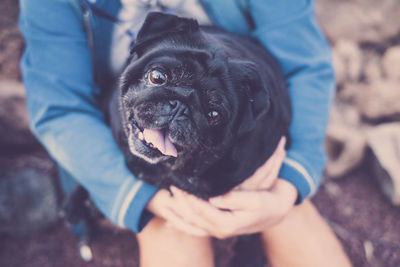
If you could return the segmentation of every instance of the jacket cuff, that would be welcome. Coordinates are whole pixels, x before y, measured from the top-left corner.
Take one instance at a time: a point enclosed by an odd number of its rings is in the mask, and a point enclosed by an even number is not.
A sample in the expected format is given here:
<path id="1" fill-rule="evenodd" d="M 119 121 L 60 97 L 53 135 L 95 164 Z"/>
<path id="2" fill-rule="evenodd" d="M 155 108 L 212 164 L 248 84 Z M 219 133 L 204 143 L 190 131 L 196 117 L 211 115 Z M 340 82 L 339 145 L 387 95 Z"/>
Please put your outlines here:
<path id="1" fill-rule="evenodd" d="M 153 216 L 150 212 L 145 209 L 148 203 L 158 190 L 158 188 L 149 184 L 139 181 L 134 184 L 129 192 L 126 196 L 124 201 L 120 209 L 118 221 L 119 226 L 128 228 L 138 233 L 146 226 Z"/>
<path id="2" fill-rule="evenodd" d="M 289 158 L 286 158 L 283 163 L 279 173 L 279 177 L 293 184 L 296 188 L 298 192 L 298 198 L 295 205 L 302 203 L 304 199 L 311 195 L 315 193 L 315 184 L 309 173 L 307 171 L 301 164 L 294 160 Z"/>

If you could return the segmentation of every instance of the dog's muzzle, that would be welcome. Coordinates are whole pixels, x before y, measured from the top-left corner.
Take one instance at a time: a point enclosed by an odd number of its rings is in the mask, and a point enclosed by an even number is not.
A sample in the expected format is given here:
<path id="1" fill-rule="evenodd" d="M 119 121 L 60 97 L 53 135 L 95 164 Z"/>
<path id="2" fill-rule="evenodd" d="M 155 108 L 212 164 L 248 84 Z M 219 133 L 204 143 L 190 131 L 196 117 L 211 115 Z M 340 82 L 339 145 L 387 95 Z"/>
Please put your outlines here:
<path id="1" fill-rule="evenodd" d="M 178 120 L 183 120 L 188 118 L 190 111 L 188 107 L 179 100 L 160 101 L 159 103 L 150 102 L 139 104 L 135 110 L 135 118 L 141 130 L 138 135 L 138 139 L 148 144 L 151 148 L 156 149 L 164 155 L 169 156 L 177 157 L 177 150 L 171 138 L 170 131 L 171 131 L 170 126 L 171 122 Z"/>

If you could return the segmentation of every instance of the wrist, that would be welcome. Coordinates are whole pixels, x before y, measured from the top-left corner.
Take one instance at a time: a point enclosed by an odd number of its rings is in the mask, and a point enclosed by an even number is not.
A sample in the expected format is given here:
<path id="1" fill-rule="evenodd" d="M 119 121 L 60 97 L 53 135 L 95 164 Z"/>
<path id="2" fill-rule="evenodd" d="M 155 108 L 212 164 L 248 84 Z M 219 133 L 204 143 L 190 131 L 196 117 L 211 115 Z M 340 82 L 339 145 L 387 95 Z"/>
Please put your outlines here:
<path id="1" fill-rule="evenodd" d="M 293 207 L 296 202 L 298 198 L 298 193 L 299 195 L 297 188 L 291 183 L 284 179 L 280 178 L 278 178 L 272 190 L 278 193 L 281 199 L 281 203 L 284 203 L 285 206 L 289 208 Z"/>
<path id="2" fill-rule="evenodd" d="M 164 189 L 160 189 L 147 204 L 146 209 L 153 214 L 158 217 L 163 217 L 162 214 L 163 209 L 165 209 L 169 204 L 171 197 L 170 192 Z"/>
<path id="3" fill-rule="evenodd" d="M 300 204 L 306 198 L 311 195 L 315 193 L 316 187 L 315 181 L 313 177 L 308 170 L 311 168 L 305 168 L 303 163 L 300 163 L 290 158 L 286 158 L 284 163 L 283 163 L 279 173 L 279 177 L 293 184 L 296 188 L 298 193 L 298 197 L 295 204 Z"/>

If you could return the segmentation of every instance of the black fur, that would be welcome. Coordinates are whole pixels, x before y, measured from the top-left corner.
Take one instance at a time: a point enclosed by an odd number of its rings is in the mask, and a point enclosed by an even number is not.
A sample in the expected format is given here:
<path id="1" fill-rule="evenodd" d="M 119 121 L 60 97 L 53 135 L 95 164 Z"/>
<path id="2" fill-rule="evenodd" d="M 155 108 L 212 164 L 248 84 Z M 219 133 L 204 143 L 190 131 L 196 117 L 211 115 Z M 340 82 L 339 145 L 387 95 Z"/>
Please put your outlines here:
<path id="1" fill-rule="evenodd" d="M 165 188 L 174 185 L 204 199 L 227 192 L 252 174 L 273 152 L 281 136 L 288 137 L 288 129 L 291 117 L 290 103 L 284 80 L 277 63 L 267 51 L 256 41 L 247 37 L 239 36 L 214 27 L 200 27 L 195 20 L 158 13 L 150 13 L 138 35 L 126 67 L 120 79 L 119 86 L 111 89 L 110 85 L 104 85 L 101 102 L 112 129 L 115 138 L 125 156 L 127 166 L 135 176 L 149 183 Z M 153 164 L 132 154 L 128 142 L 130 127 L 166 129 L 171 133 L 178 151 L 178 158 L 164 156 L 159 152 L 146 149 L 142 151 L 148 158 L 154 160 Z M 72 224 L 83 224 L 88 230 L 78 234 L 81 243 L 88 244 L 95 229 L 96 214 L 87 194 L 83 187 L 79 187 L 68 198 L 64 207 L 65 219 Z M 232 266 L 262 266 L 265 259 L 258 249 L 246 250 L 245 248 L 254 247 L 254 237 L 239 239 L 234 250 L 246 254 L 245 261 L 234 258 Z M 147 71 L 156 63 L 167 75 L 167 83 L 162 86 L 150 86 L 146 81 Z M 206 115 L 209 110 L 218 110 L 222 115 L 223 121 L 218 125 L 211 127 L 207 121 Z"/>
<path id="2" fill-rule="evenodd" d="M 160 13 L 150 13 L 143 25 L 132 48 L 131 56 L 117 87 L 110 98 L 108 111 L 113 134 L 125 156 L 127 165 L 135 176 L 149 183 L 166 188 L 172 185 L 205 199 L 209 197 L 224 194 L 248 177 L 264 162 L 271 156 L 281 136 L 288 136 L 288 129 L 291 117 L 290 103 L 284 80 L 277 63 L 267 51 L 255 40 L 229 33 L 215 27 L 201 27 L 193 20 Z M 162 129 L 168 132 L 178 151 L 178 158 L 166 156 L 155 150 L 148 149 L 134 136 L 144 128 Z M 147 74 L 151 68 L 157 68 L 166 74 L 167 82 L 159 87 L 149 84 Z M 223 118 L 218 125 L 210 126 L 206 116 L 211 110 L 216 110 Z M 140 157 L 132 153 L 132 148 L 139 153 Z M 132 138 L 130 147 L 128 138 Z"/>

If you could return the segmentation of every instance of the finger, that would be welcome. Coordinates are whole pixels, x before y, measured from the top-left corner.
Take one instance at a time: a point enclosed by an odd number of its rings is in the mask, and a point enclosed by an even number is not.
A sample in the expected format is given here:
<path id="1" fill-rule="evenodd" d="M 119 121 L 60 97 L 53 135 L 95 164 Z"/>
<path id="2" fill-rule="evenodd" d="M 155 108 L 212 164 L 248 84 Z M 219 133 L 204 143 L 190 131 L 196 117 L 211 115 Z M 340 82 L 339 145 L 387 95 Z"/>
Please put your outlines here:
<path id="1" fill-rule="evenodd" d="M 275 161 L 275 157 L 271 156 L 268 160 L 255 171 L 253 175 L 248 178 L 234 189 L 237 190 L 255 190 L 257 189 L 259 184 L 262 183 L 265 178 L 270 172 L 273 166 Z"/>
<path id="2" fill-rule="evenodd" d="M 228 221 L 231 221 L 232 217 L 230 211 L 225 211 L 221 210 L 210 203 L 210 202 L 202 200 L 194 196 L 180 190 L 174 190 L 177 191 L 178 195 L 183 195 L 182 199 L 190 208 L 191 212 L 196 214 L 199 226 L 204 227 L 211 230 L 212 228 L 217 226 L 222 225 Z"/>
<path id="3" fill-rule="evenodd" d="M 258 189 L 269 189 L 275 182 L 283 161 L 286 155 L 285 147 L 286 141 L 286 137 L 283 136 L 280 141 L 273 155 L 274 156 L 274 160 L 272 163 L 268 173 L 265 174 L 265 176 L 258 185 Z"/>
<path id="4" fill-rule="evenodd" d="M 166 220 L 167 221 L 167 225 L 186 233 L 191 235 L 200 236 L 206 236 L 208 235 L 206 231 L 198 227 L 192 225 L 188 223 L 172 211 L 172 210 L 167 209 L 163 211 L 163 216 Z"/>
<path id="5" fill-rule="evenodd" d="M 198 199 L 188 194 L 187 202 L 194 211 L 200 210 L 199 214 L 204 216 L 199 219 L 202 221 L 208 221 L 204 227 L 198 225 L 210 235 L 219 238 L 225 238 L 242 234 L 253 233 L 261 231 L 265 223 L 263 218 L 273 216 L 277 213 L 276 208 L 280 206 L 272 203 L 276 203 L 276 199 L 264 198 L 266 199 L 259 198 L 258 203 L 258 209 L 256 204 L 248 203 L 249 206 L 255 206 L 250 208 L 247 207 L 243 210 L 228 212 L 217 210 L 213 207 L 209 210 L 210 205 L 206 202 Z M 272 204 L 269 209 L 265 209 L 265 200 Z M 242 191 L 243 194 L 253 195 L 253 192 Z M 178 194 L 182 193 L 187 194 L 179 190 L 175 190 Z M 268 191 L 264 195 L 271 195 Z M 262 195 L 258 192 L 256 193 L 260 196 Z M 202 211 L 205 215 L 201 214 Z M 243 202 L 243 199 L 239 200 Z M 260 220 L 263 220 L 261 224 Z"/>
<path id="6" fill-rule="evenodd" d="M 269 192 L 265 191 L 231 191 L 231 192 L 222 196 L 213 198 L 208 201 L 215 206 L 221 209 L 226 209 L 236 211 L 241 211 L 239 210 L 248 211 L 260 209 L 260 208 L 265 202 L 270 194 Z"/>
<path id="7" fill-rule="evenodd" d="M 231 217 L 231 212 L 222 211 L 217 208 L 213 206 L 208 202 L 200 200 L 193 196 L 189 194 L 185 193 L 186 201 L 191 208 L 192 212 L 196 213 L 198 217 L 196 225 L 205 230 L 211 236 L 221 239 L 227 238 L 239 234 L 235 231 L 242 225 L 243 225 L 242 220 L 238 220 L 238 218 Z M 181 190 L 178 194 L 182 194 Z"/>
<path id="8" fill-rule="evenodd" d="M 274 165 L 271 167 L 270 171 L 263 181 L 258 185 L 258 188 L 261 189 L 269 189 L 273 186 L 276 181 L 278 177 L 279 172 L 282 166 L 283 160 L 284 160 L 286 156 L 286 152 L 285 150 L 281 150 L 276 156 L 274 161 Z"/>
<path id="9" fill-rule="evenodd" d="M 196 226 L 200 227 L 204 229 L 211 229 L 214 227 L 209 223 L 207 212 L 210 212 L 209 209 L 205 210 L 204 208 L 208 206 L 216 210 L 216 208 L 211 205 L 207 202 L 198 198 L 179 189 L 173 186 L 169 187 L 173 193 L 173 198 L 177 201 L 174 204 L 174 211 L 187 221 L 192 224 Z"/>
<path id="10" fill-rule="evenodd" d="M 266 184 L 266 178 L 271 171 L 271 170 L 276 164 L 276 159 L 283 150 L 284 152 L 284 147 L 286 142 L 286 138 L 282 137 L 277 147 L 274 152 L 268 160 L 256 170 L 254 174 L 243 182 L 243 183 L 236 187 L 235 189 L 242 190 L 246 190 L 257 189 L 260 184 L 262 183 Z M 272 184 L 272 181 L 268 182 Z"/>
<path id="11" fill-rule="evenodd" d="M 258 183 L 254 185 L 252 189 L 257 190 L 269 189 L 275 182 L 280 169 L 284 158 L 285 158 L 286 152 L 284 148 L 285 147 L 286 139 L 285 137 L 282 137 L 271 159 L 271 164 L 267 172 L 263 173 L 263 176 L 259 179 Z"/>
<path id="12" fill-rule="evenodd" d="M 204 202 L 194 201 L 194 199 L 189 199 L 189 203 L 193 209 L 202 217 L 201 224 L 208 233 L 212 236 L 221 239 L 223 239 L 238 235 L 237 229 L 240 229 L 243 225 L 247 224 L 247 219 L 250 217 L 246 216 L 238 217 L 234 211 L 223 211 L 212 205 L 208 202 Z"/>

